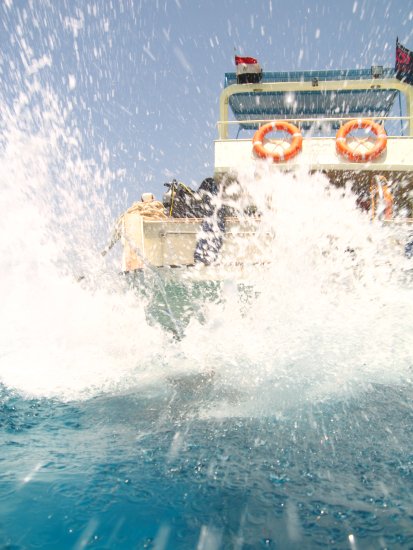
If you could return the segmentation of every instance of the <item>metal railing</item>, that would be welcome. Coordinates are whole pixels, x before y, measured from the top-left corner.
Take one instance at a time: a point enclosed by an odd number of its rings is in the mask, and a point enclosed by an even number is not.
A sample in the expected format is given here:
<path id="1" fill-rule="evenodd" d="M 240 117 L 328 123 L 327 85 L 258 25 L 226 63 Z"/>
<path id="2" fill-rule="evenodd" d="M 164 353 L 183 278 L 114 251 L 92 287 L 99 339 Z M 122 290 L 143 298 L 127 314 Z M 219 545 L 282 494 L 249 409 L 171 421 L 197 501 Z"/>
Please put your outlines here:
<path id="1" fill-rule="evenodd" d="M 351 120 L 365 119 L 366 118 L 375 121 L 393 122 L 394 123 L 399 122 L 402 126 L 400 131 L 410 133 L 409 128 L 413 129 L 413 116 L 363 116 L 353 117 L 321 117 L 305 118 L 299 117 L 256 119 L 235 120 L 217 121 L 219 140 L 238 139 L 233 137 L 225 137 L 228 133 L 229 128 L 238 126 L 240 129 L 253 130 L 257 129 L 262 125 L 275 121 L 287 121 L 296 124 L 301 131 L 306 124 L 310 128 L 304 130 L 307 134 L 303 134 L 303 138 L 330 138 L 334 139 L 336 135 L 315 136 L 311 134 L 312 126 L 318 126 L 319 131 L 323 129 L 323 125 L 330 125 L 334 122 L 339 127 L 343 124 Z M 406 135 L 393 133 L 388 135 L 389 138 L 395 137 L 400 138 L 409 138 L 413 137 L 412 135 Z M 256 126 L 256 128 L 243 128 L 243 126 Z M 405 122 L 405 126 L 403 128 L 403 122 Z M 330 128 L 332 130 L 337 128 Z"/>

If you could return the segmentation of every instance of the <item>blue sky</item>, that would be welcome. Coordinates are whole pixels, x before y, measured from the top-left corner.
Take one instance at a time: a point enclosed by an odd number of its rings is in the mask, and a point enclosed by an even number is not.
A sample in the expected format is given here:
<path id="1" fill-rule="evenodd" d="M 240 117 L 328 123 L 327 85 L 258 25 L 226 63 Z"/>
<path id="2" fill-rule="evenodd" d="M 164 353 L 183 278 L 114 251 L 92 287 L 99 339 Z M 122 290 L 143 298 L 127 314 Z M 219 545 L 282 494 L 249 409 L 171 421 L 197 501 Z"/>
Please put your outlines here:
<path id="1" fill-rule="evenodd" d="M 209 1 L 187 0 L 30 0 L 3 0 L 0 9 L 0 42 L 2 53 L 0 64 L 0 98 L 10 104 L 30 79 L 35 78 L 58 94 L 63 108 L 69 100 L 74 106 L 74 121 L 84 137 L 84 157 L 93 156 L 98 159 L 103 146 L 109 153 L 110 167 L 125 171 L 114 183 L 115 191 L 127 190 L 129 200 L 137 199 L 143 190 L 153 190 L 160 196 L 163 183 L 173 177 L 195 186 L 213 173 L 213 139 L 217 136 L 218 99 L 225 72 L 234 70 L 233 52 L 257 57 L 265 70 L 298 70 L 369 67 L 373 64 L 394 65 L 396 37 L 413 50 L 413 0 L 294 0 L 290 3 L 278 0 L 229 0 Z"/>

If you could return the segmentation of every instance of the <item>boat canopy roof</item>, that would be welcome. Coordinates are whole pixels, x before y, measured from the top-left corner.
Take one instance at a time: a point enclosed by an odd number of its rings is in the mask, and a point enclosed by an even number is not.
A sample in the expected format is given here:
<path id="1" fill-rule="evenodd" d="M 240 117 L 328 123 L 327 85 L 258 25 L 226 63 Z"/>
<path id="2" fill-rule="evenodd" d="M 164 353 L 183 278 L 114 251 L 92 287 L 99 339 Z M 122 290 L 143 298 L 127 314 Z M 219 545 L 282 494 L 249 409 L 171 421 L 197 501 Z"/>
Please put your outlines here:
<path id="1" fill-rule="evenodd" d="M 374 76 L 373 69 L 366 69 L 280 72 L 264 72 L 260 84 L 255 84 L 252 90 L 250 85 L 248 91 L 238 90 L 229 96 L 229 104 L 236 120 L 240 121 L 257 120 L 263 120 L 271 118 L 296 120 L 326 117 L 334 118 L 367 116 L 372 117 L 387 117 L 399 92 L 391 87 L 374 86 Z M 323 89 L 323 82 L 342 81 L 349 82 L 345 89 Z M 380 68 L 380 83 L 385 79 L 392 79 L 396 76 L 394 68 Z M 283 91 L 260 89 L 261 84 L 291 83 L 291 87 L 283 85 Z M 373 82 L 372 86 L 367 89 L 352 89 L 352 81 L 368 80 Z M 225 73 L 225 88 L 237 83 L 236 73 Z M 300 90 L 292 83 L 307 83 L 307 90 Z M 239 125 L 244 128 L 255 128 L 257 124 L 248 124 L 244 123 Z M 312 89 L 308 91 L 308 83 L 312 83 Z"/>

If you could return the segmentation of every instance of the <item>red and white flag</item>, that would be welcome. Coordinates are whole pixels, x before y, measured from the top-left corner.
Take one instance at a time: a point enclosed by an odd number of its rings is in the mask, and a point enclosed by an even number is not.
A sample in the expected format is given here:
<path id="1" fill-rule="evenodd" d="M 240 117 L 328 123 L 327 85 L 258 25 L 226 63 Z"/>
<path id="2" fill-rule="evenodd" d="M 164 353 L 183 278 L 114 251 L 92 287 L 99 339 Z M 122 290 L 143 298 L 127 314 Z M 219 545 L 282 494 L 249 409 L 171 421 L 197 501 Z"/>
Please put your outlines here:
<path id="1" fill-rule="evenodd" d="M 237 76 L 245 74 L 260 74 L 262 71 L 261 67 L 256 58 L 248 57 L 235 56 L 236 72 Z"/>

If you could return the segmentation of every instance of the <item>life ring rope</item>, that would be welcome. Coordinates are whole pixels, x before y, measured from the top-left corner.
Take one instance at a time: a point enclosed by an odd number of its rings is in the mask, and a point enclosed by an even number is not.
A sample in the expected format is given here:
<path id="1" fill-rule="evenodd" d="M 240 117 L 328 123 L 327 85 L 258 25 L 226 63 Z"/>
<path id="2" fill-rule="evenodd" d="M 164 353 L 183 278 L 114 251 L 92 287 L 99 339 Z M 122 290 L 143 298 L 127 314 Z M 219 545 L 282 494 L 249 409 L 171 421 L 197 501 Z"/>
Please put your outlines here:
<path id="1" fill-rule="evenodd" d="M 276 163 L 289 160 L 297 155 L 301 151 L 303 138 L 299 129 L 293 124 L 287 121 L 278 120 L 270 122 L 260 127 L 253 136 L 253 151 L 258 157 L 271 159 Z M 264 145 L 264 138 L 269 133 L 277 130 L 287 132 L 292 138 L 291 142 L 286 148 L 281 151 L 267 149 Z M 278 148 L 283 148 L 283 143 L 288 143 L 288 141 L 283 141 L 277 144 Z"/>
<path id="2" fill-rule="evenodd" d="M 336 135 L 336 150 L 339 155 L 344 157 L 353 162 L 367 162 L 376 159 L 385 151 L 387 144 L 387 134 L 383 126 L 370 119 L 353 119 L 341 126 Z M 371 143 L 370 136 L 361 138 L 354 137 L 357 143 L 355 147 L 350 147 L 347 139 L 352 130 L 365 129 L 370 131 L 377 137 L 371 149 L 367 147 L 367 143 Z"/>

